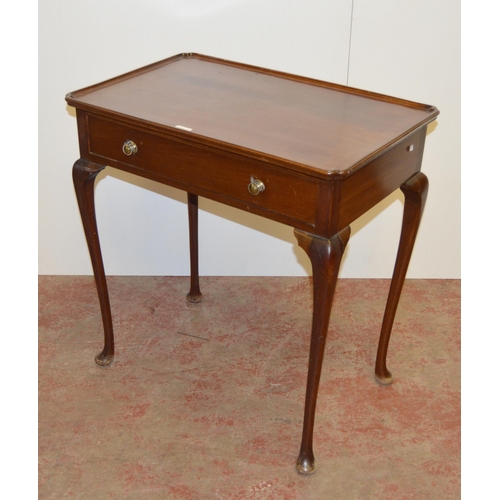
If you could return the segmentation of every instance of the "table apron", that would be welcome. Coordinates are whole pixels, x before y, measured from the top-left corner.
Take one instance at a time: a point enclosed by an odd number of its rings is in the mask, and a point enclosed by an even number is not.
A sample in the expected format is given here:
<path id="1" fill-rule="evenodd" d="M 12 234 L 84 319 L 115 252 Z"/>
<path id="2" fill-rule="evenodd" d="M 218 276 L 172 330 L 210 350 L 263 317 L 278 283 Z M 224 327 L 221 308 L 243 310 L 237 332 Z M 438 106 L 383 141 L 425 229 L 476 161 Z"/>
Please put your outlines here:
<path id="1" fill-rule="evenodd" d="M 407 137 L 389 150 L 357 171 L 345 177 L 327 180 L 301 174 L 270 163 L 268 159 L 260 161 L 230 152 L 164 135 L 90 114 L 79 112 L 80 146 L 82 158 L 103 166 L 107 165 L 143 177 L 253 213 L 323 237 L 330 238 L 389 195 L 420 170 L 427 128 L 420 129 Z M 257 195 L 249 194 L 248 185 L 255 179 L 262 181 L 266 189 Z M 125 141 L 133 141 L 137 146 L 137 153 L 128 156 L 121 150 Z"/>
<path id="2" fill-rule="evenodd" d="M 410 135 L 395 146 L 336 185 L 333 199 L 332 218 L 329 233 L 334 234 L 351 223 L 404 184 L 407 180 L 420 171 L 426 135 L 426 126 Z"/>

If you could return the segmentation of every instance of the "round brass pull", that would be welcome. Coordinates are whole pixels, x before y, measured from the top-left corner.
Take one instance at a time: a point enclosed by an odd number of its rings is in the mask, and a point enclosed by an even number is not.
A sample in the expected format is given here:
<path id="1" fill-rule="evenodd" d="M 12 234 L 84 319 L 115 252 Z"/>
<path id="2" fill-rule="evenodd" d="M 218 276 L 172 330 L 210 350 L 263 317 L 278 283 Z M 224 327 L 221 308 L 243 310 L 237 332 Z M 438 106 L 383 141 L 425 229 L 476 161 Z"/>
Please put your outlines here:
<path id="1" fill-rule="evenodd" d="M 265 190 L 265 186 L 263 182 L 257 179 L 255 179 L 248 185 L 248 189 L 251 194 L 255 196 Z"/>
<path id="2" fill-rule="evenodd" d="M 123 145 L 122 149 L 125 155 L 129 156 L 137 153 L 138 149 L 137 145 L 132 141 L 131 140 L 127 140 Z"/>

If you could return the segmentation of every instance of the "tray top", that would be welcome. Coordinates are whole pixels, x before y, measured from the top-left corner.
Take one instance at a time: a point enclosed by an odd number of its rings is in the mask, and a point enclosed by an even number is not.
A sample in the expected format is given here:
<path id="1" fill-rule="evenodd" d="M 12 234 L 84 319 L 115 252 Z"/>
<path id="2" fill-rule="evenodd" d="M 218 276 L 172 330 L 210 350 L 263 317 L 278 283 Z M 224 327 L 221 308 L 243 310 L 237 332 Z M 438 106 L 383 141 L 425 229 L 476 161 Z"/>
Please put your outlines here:
<path id="1" fill-rule="evenodd" d="M 434 107 L 324 82 L 194 54 L 182 54 L 127 74 L 67 95 L 66 101 L 74 107 L 95 113 L 120 119 L 144 122 L 148 126 L 185 138 L 271 161 L 288 164 L 296 170 L 323 177 L 348 175 L 384 152 L 404 137 L 434 120 L 440 112 Z"/>

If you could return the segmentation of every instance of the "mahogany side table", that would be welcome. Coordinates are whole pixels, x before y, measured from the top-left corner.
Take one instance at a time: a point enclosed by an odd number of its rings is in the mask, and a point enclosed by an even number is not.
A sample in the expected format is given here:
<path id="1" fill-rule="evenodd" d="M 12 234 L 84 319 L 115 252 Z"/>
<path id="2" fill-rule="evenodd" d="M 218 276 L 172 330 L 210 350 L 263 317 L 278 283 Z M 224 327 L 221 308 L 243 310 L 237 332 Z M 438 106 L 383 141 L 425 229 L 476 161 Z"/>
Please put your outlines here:
<path id="1" fill-rule="evenodd" d="M 95 358 L 99 365 L 111 364 L 114 354 L 114 339 L 109 299 L 95 216 L 94 185 L 97 174 L 108 165 L 186 191 L 189 217 L 191 284 L 187 299 L 193 302 L 201 300 L 198 271 L 198 195 L 292 226 L 299 244 L 309 256 L 313 271 L 313 314 L 302 440 L 296 469 L 303 474 L 314 473 L 313 431 L 318 388 L 333 297 L 341 259 L 350 235 L 349 224 L 399 187 L 405 196 L 401 238 L 381 331 L 375 367 L 375 379 L 382 384 L 392 383 L 392 376 L 386 365 L 386 355 L 395 314 L 427 195 L 428 179 L 420 172 L 427 126 L 440 112 L 434 107 L 311 79 L 191 53 L 178 55 L 66 96 L 67 103 L 76 108 L 80 155 L 73 168 L 74 185 L 93 267 L 104 328 L 104 349 Z"/>

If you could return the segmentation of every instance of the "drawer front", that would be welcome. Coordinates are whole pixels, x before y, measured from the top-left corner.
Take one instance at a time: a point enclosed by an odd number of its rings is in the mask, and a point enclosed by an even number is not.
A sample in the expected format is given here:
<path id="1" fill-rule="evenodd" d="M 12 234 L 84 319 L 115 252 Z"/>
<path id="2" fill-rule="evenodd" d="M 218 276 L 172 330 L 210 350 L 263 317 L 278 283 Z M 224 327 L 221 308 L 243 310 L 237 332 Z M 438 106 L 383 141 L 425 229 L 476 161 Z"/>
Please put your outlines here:
<path id="1" fill-rule="evenodd" d="M 318 197 L 318 181 L 268 164 L 227 152 L 159 135 L 89 115 L 87 119 L 89 156 L 92 161 L 124 169 L 139 175 L 156 179 L 160 178 L 165 183 L 216 200 L 244 208 L 250 211 L 254 208 L 277 214 L 306 223 L 311 226 L 315 226 Z M 259 180 L 264 183 L 265 189 L 255 196 L 250 193 L 248 187 L 252 180 Z M 127 156 L 123 150 L 123 145 L 128 141 L 133 141 L 137 148 L 136 152 Z"/>

